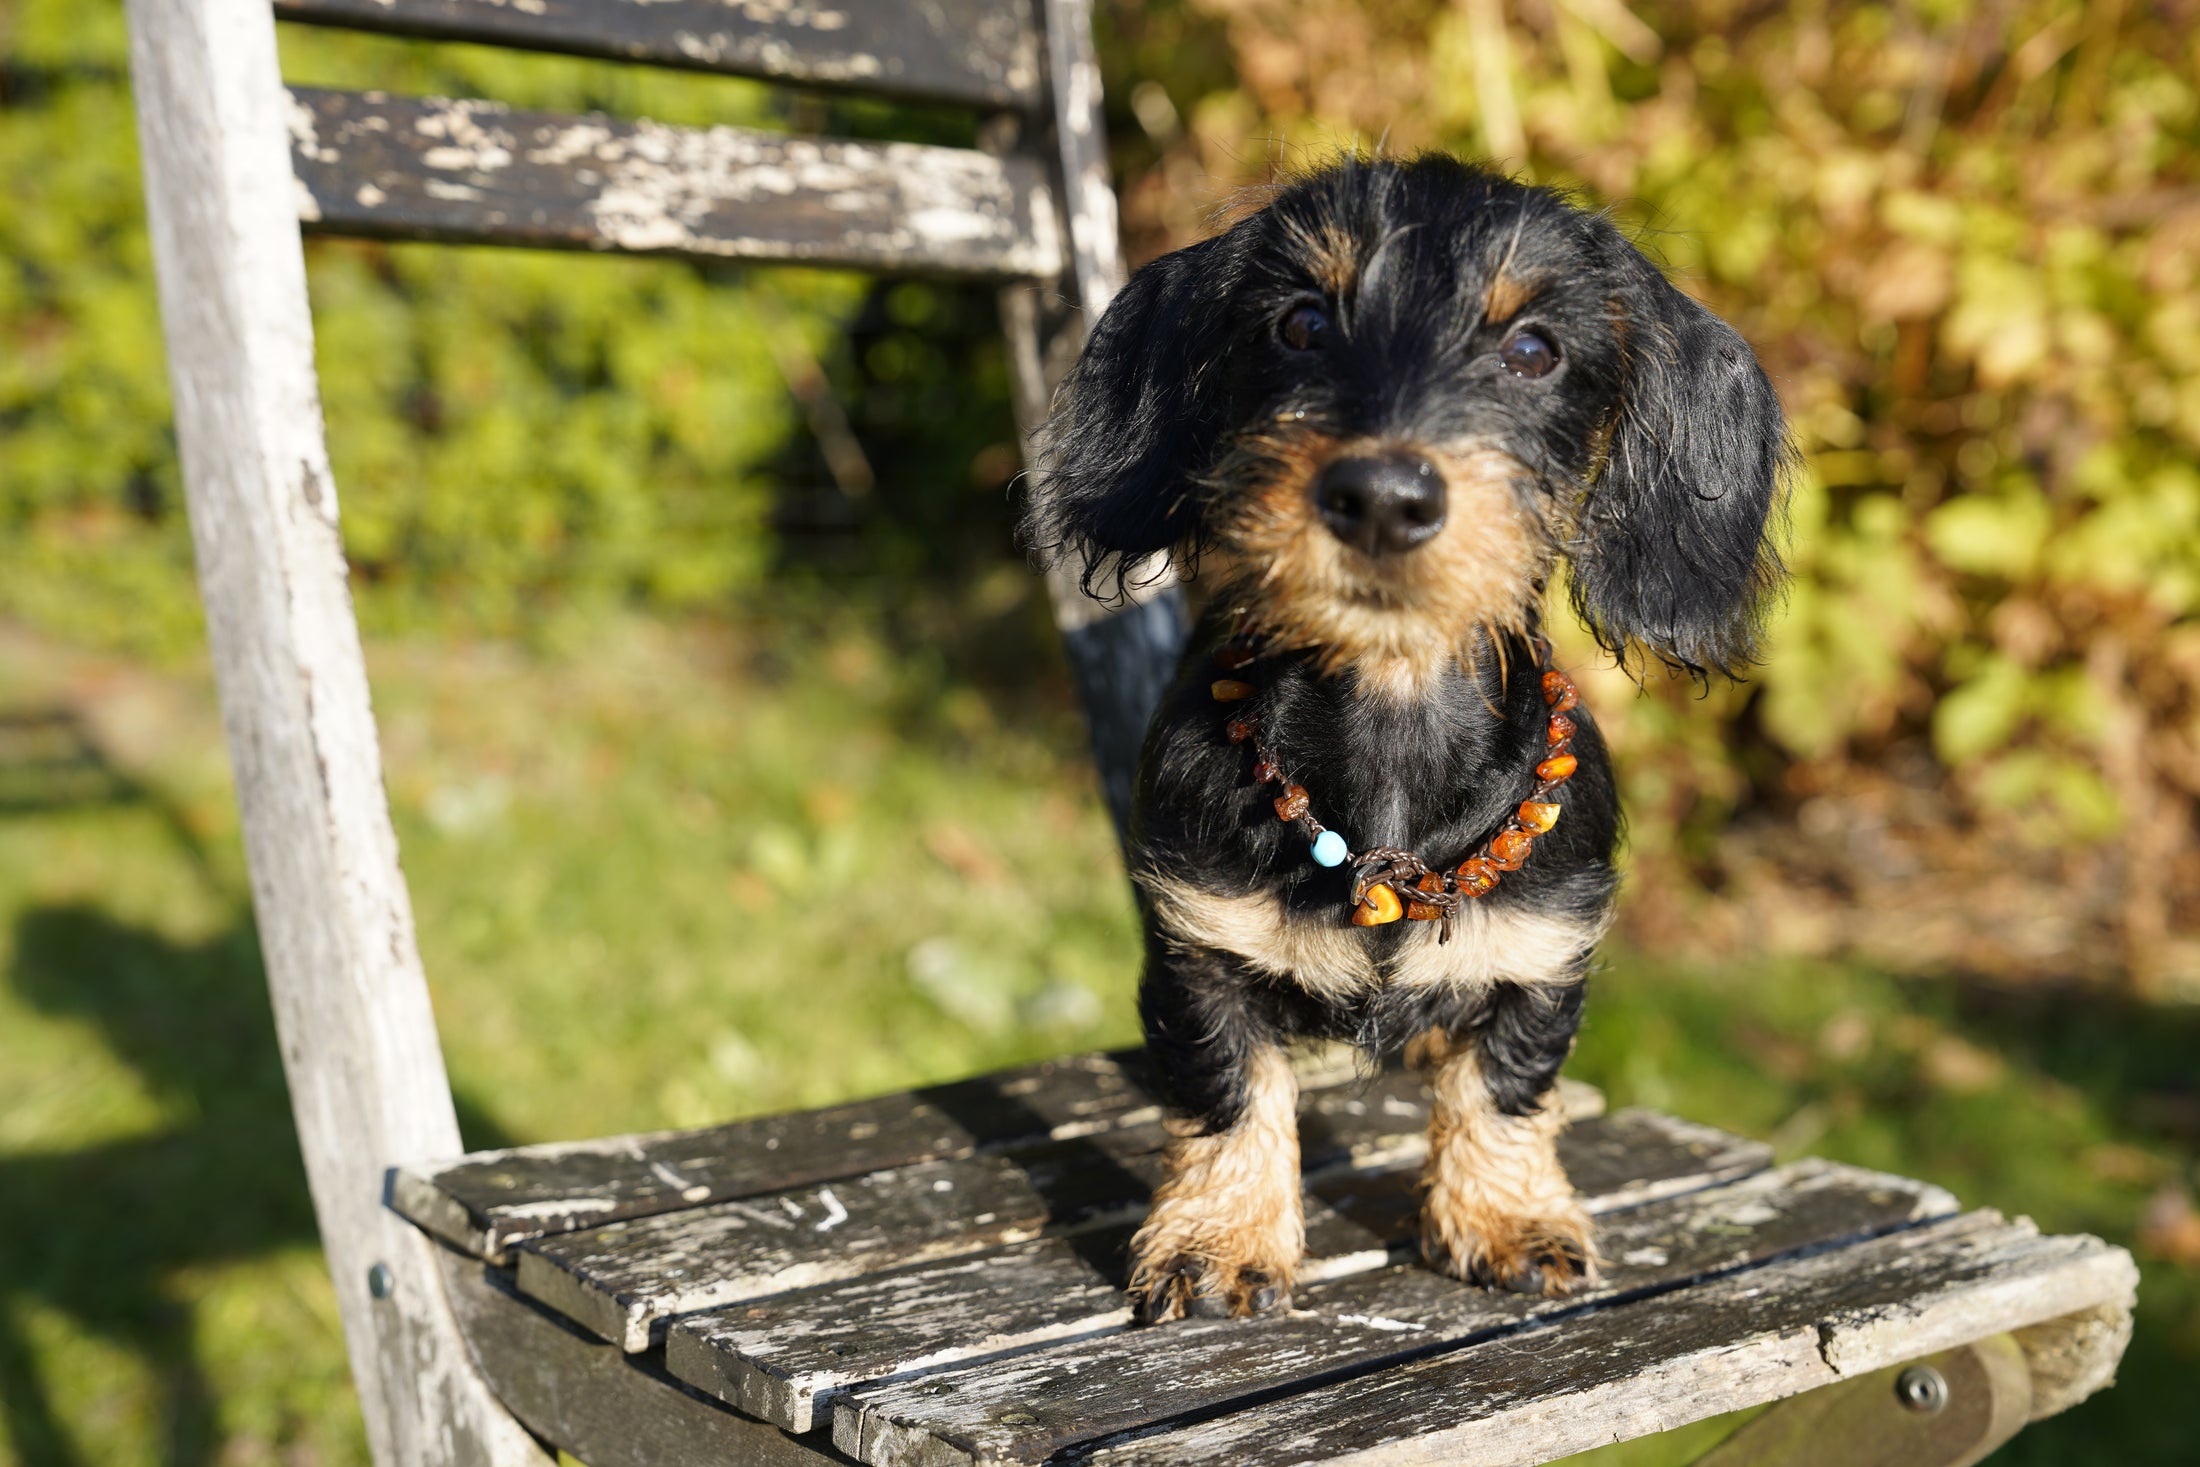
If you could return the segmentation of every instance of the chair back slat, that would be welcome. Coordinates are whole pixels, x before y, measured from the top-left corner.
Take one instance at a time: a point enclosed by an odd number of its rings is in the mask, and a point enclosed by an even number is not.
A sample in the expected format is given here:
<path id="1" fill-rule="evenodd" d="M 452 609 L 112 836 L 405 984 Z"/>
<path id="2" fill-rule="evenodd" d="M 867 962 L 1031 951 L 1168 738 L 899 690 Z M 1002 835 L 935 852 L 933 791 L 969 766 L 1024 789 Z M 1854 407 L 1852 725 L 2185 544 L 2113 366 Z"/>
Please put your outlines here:
<path id="1" fill-rule="evenodd" d="M 749 0 L 453 0 L 276 0 L 275 13 L 283 20 L 643 62 L 681 68 L 760 77 L 825 88 L 1028 112 L 1041 110 L 1046 94 L 1042 39 L 1029 0 L 832 0 L 828 5 L 758 4 Z"/>
<path id="2" fill-rule="evenodd" d="M 1063 270 L 1066 254 L 1047 170 L 1035 158 L 925 145 L 827 140 L 724 127 L 701 130 L 609 118 L 516 111 L 495 103 L 297 88 L 291 115 L 293 165 L 303 186 L 301 217 L 308 232 L 853 266 L 887 272 L 1008 281 L 1050 279 Z"/>

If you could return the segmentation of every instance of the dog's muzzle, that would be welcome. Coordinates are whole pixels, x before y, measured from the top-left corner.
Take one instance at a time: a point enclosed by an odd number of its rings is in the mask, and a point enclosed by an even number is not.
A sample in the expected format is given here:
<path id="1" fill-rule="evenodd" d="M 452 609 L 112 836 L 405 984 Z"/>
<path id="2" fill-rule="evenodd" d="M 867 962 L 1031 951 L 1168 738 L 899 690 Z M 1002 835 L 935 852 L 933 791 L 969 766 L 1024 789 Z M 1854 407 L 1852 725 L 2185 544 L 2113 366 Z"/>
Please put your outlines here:
<path id="1" fill-rule="evenodd" d="M 1375 558 L 1403 554 L 1428 541 L 1443 527 L 1446 514 L 1446 487 L 1433 465 L 1417 456 L 1345 457 L 1331 462 L 1316 477 L 1310 493 L 1325 525 L 1343 542 Z"/>

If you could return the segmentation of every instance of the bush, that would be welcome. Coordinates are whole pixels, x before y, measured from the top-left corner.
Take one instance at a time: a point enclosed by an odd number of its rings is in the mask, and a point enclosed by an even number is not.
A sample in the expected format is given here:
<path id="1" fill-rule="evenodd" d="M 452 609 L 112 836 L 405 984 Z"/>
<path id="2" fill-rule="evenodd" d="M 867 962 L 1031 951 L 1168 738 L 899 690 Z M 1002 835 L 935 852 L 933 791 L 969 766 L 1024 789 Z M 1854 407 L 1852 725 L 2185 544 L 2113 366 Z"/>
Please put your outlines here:
<path id="1" fill-rule="evenodd" d="M 756 582 L 768 560 L 766 470 L 798 421 L 773 347 L 825 351 L 862 296 L 858 280 L 813 272 L 750 272 L 660 260 L 309 240 L 307 252 L 321 380 L 349 547 L 370 619 L 442 615 L 501 629 L 523 624 L 548 600 L 633 600 L 669 608 L 719 603 Z M 0 117 L 0 249 L 0 611 L 126 646 L 176 648 L 196 640 L 197 624 L 142 204 L 120 8 L 30 0 L 13 16 Z M 497 98 L 517 105 L 774 126 L 771 93 L 748 83 L 456 46 L 429 46 L 285 27 L 285 71 L 291 81 Z"/>
<path id="2" fill-rule="evenodd" d="M 1639 933 L 1660 941 L 1868 948 L 1884 960 L 2079 971 L 2124 967 L 2161 986 L 2200 976 L 2200 103 L 2200 14 L 2190 2 L 1739 6 L 1727 0 L 1522 0 L 1192 0 L 1116 7 L 1111 82 L 1135 252 L 1146 256 L 1197 237 L 1233 190 L 1346 148 L 1457 149 L 1608 205 L 1698 294 L 1742 328 L 1775 376 L 1807 457 L 1793 502 L 1795 583 L 1760 675 L 1697 706 L 1684 684 L 1636 702 L 1618 678 L 1598 689 L 1632 791 Z M 1746 898 L 1706 908 L 1691 897 L 1709 888 Z"/>

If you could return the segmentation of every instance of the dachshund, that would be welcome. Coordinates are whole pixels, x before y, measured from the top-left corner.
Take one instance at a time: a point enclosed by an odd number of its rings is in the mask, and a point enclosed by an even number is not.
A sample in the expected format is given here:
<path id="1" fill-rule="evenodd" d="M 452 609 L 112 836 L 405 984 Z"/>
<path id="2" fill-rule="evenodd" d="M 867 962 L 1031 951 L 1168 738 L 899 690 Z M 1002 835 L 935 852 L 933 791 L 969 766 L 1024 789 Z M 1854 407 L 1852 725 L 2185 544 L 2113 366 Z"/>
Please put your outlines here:
<path id="1" fill-rule="evenodd" d="M 1259 1313 L 1287 1303 L 1304 1243 L 1291 1040 L 1338 1039 L 1420 1066 L 1433 1097 L 1420 1212 L 1423 1256 L 1448 1275 L 1489 1287 L 1560 1297 L 1595 1280 L 1593 1232 L 1556 1155 L 1555 1079 L 1581 1020 L 1588 964 L 1612 912 L 1621 814 L 1606 748 L 1540 633 L 1546 589 L 1561 562 L 1571 605 L 1602 646 L 1632 667 L 1651 659 L 1703 678 L 1748 666 L 1781 583 L 1780 512 L 1793 452 L 1773 386 L 1741 336 L 1679 290 L 1606 219 L 1561 196 L 1439 154 L 1396 160 L 1345 159 L 1280 187 L 1256 213 L 1138 270 L 1094 325 L 1039 434 L 1019 534 L 1041 560 L 1078 556 L 1087 593 L 1112 597 L 1158 555 L 1195 569 L 1204 607 L 1142 747 L 1128 847 L 1146 943 L 1139 1011 L 1168 1109 L 1164 1178 L 1131 1251 L 1130 1290 L 1138 1320 Z"/>

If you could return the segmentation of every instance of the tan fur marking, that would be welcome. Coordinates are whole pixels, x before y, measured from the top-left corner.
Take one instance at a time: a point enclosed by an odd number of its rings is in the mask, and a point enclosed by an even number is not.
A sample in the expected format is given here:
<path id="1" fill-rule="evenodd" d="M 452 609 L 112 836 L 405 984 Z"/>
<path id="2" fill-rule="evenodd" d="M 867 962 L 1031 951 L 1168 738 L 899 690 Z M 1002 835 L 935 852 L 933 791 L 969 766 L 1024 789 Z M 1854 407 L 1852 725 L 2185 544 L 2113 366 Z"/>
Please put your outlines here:
<path id="1" fill-rule="evenodd" d="M 1593 950 L 1609 924 L 1609 914 L 1587 921 L 1514 907 L 1492 907 L 1471 900 L 1463 905 L 1448 942 L 1440 942 L 1436 922 L 1416 923 L 1396 956 L 1387 965 L 1387 981 L 1401 985 L 1474 987 L 1503 982 L 1522 984 L 1571 981 L 1579 976 L 1582 960 Z"/>
<path id="2" fill-rule="evenodd" d="M 1336 225 L 1327 225 L 1307 244 L 1315 278 L 1332 300 L 1346 297 L 1356 282 L 1359 266 L 1357 245 L 1350 235 Z"/>
<path id="3" fill-rule="evenodd" d="M 1533 1115 L 1507 1116 L 1494 1105 L 1472 1046 L 1453 1044 L 1441 1031 L 1430 1031 L 1409 1048 L 1409 1060 L 1425 1069 L 1433 1093 L 1428 1156 L 1422 1173 L 1422 1249 L 1430 1263 L 1457 1278 L 1559 1297 L 1596 1278 L 1591 1224 L 1557 1158 L 1555 1140 L 1565 1121 L 1553 1093 Z"/>
<path id="4" fill-rule="evenodd" d="M 1187 1312 L 1196 1302 L 1240 1315 L 1287 1300 L 1304 1246 L 1296 1107 L 1297 1085 L 1283 1050 L 1271 1047 L 1256 1052 L 1249 1065 L 1246 1108 L 1230 1130 L 1212 1134 L 1194 1134 L 1186 1123 L 1171 1121 L 1163 1175 L 1147 1219 L 1132 1241 L 1130 1292 L 1148 1300 L 1147 1316 L 1156 1321 Z M 1263 1290 L 1274 1290 L 1265 1306 L 1259 1301 Z"/>
<path id="5" fill-rule="evenodd" d="M 1471 658 L 1479 629 L 1520 628 L 1555 555 L 1556 526 L 1533 509 L 1519 484 L 1529 471 L 1495 448 L 1468 446 L 1450 450 L 1371 442 L 1343 442 L 1277 425 L 1233 451 L 1258 462 L 1259 487 L 1218 508 L 1216 528 L 1230 577 L 1225 591 L 1278 647 L 1315 649 L 1324 675 L 1353 671 L 1361 694 L 1401 702 L 1420 701 L 1449 669 Z M 1379 560 L 1344 545 L 1322 525 L 1309 492 L 1314 476 L 1331 460 L 1356 453 L 1423 452 L 1446 481 L 1448 515 L 1441 531 L 1409 554 Z M 1227 462 L 1214 476 L 1219 484 L 1233 481 Z"/>
<path id="6" fill-rule="evenodd" d="M 1267 974 L 1292 981 L 1310 993 L 1340 999 L 1374 986 L 1379 976 L 1360 929 L 1291 917 L 1276 897 L 1263 893 L 1235 896 L 1212 893 L 1149 871 L 1137 877 L 1164 931 L 1178 944 L 1226 951 Z"/>
<path id="7" fill-rule="evenodd" d="M 1492 324 L 1501 324 L 1509 320 L 1535 296 L 1537 286 L 1533 283 L 1501 270 L 1491 280 L 1485 292 L 1483 304 L 1485 320 Z"/>

